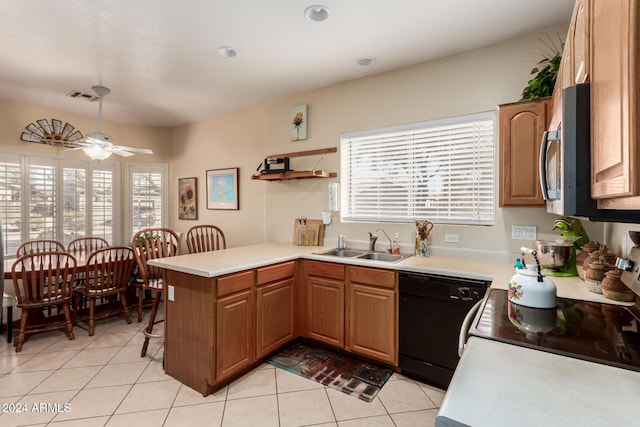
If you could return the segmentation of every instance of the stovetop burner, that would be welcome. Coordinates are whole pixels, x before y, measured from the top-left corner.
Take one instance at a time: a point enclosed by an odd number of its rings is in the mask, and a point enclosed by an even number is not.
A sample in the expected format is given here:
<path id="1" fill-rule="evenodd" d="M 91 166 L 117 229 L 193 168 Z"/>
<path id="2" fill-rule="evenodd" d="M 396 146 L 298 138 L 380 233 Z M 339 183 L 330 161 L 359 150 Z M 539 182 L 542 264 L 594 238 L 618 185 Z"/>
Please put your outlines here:
<path id="1" fill-rule="evenodd" d="M 549 352 L 633 370 L 640 371 L 640 321 L 629 308 L 622 306 L 561 298 L 557 298 L 558 306 L 554 309 L 537 309 L 520 306 L 507 301 L 507 290 L 489 289 L 482 306 L 468 334 Z"/>

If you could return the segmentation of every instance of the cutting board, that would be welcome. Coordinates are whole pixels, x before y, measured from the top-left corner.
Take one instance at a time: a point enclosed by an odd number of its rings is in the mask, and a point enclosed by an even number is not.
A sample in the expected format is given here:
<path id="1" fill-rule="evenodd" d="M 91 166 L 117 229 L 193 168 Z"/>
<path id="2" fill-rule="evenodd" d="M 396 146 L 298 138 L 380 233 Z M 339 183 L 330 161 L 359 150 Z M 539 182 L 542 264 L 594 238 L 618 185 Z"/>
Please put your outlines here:
<path id="1" fill-rule="evenodd" d="M 308 236 L 308 246 L 322 246 L 324 243 L 324 223 L 320 220 L 307 220 L 306 225 Z M 299 244 L 298 240 L 298 236 L 299 224 L 297 219 L 294 220 L 293 243 L 295 244 Z"/>

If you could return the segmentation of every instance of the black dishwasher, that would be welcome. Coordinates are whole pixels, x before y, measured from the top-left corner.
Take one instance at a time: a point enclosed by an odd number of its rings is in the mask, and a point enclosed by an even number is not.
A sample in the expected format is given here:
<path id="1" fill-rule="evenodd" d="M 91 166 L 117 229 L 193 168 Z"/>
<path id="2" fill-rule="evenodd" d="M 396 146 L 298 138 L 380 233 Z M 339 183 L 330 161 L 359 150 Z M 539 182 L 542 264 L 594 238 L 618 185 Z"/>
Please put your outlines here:
<path id="1" fill-rule="evenodd" d="M 448 387 L 459 359 L 457 352 L 459 332 L 465 316 L 475 303 L 483 298 L 487 285 L 485 281 L 428 274 L 404 272 L 399 272 L 399 365 L 403 375 L 414 377 L 427 383 L 444 389 Z"/>

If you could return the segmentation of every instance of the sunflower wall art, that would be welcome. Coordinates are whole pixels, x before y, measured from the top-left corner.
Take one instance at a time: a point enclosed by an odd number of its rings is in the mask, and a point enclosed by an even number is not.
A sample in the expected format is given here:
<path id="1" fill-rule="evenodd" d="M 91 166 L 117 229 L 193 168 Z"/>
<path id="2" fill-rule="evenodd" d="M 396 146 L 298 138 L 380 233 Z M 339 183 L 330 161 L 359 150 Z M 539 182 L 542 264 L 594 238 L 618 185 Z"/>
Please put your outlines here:
<path id="1" fill-rule="evenodd" d="M 307 110 L 307 104 L 294 107 L 291 111 L 290 121 L 291 139 L 292 141 L 303 140 L 307 139 L 307 127 L 308 123 Z"/>
<path id="2" fill-rule="evenodd" d="M 179 220 L 197 220 L 197 177 L 192 177 L 190 178 L 180 178 L 179 180 Z"/>

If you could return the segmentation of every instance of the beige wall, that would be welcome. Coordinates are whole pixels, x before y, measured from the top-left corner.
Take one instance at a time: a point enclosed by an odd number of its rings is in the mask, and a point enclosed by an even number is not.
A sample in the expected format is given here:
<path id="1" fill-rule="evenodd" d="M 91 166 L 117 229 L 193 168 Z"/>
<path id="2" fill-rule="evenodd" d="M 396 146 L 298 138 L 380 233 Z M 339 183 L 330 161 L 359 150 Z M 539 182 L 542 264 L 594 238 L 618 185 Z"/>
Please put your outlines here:
<path id="1" fill-rule="evenodd" d="M 526 37 L 410 67 L 291 96 L 256 107 L 185 127 L 180 130 L 176 142 L 186 147 L 184 153 L 171 162 L 172 177 L 199 176 L 199 194 L 204 195 L 204 171 L 208 168 L 241 166 L 241 212 L 206 211 L 201 203 L 199 221 L 221 224 L 228 234 L 233 246 L 254 241 L 291 241 L 295 217 L 303 216 L 320 219 L 322 211 L 328 209 L 328 183 L 339 179 L 314 179 L 274 182 L 251 181 L 250 176 L 266 155 L 339 146 L 340 133 L 492 110 L 499 104 L 516 101 L 530 76 L 530 71 L 544 51 L 539 33 Z M 490 227 L 470 226 L 436 225 L 431 238 L 434 252 L 508 259 L 519 252 L 519 247 L 530 242 L 511 240 L 511 225 L 537 225 L 539 237 L 554 238 L 558 233 L 552 231 L 553 221 L 557 218 L 540 208 L 497 208 L 495 225 Z M 334 223 L 326 232 L 328 245 L 335 245 L 338 233 L 345 233 L 351 245 L 365 244 L 368 232 L 383 227 L 390 236 L 399 232 L 403 251 L 412 251 L 415 230 L 412 224 L 370 224 L 340 223 L 337 214 Z M 300 104 L 308 104 L 309 139 L 292 143 L 289 137 L 289 109 Z M 339 173 L 339 153 L 291 158 L 293 170 L 320 168 Z M 584 220 L 591 238 L 602 240 L 602 224 L 588 224 Z M 175 208 L 172 212 L 172 226 L 181 230 L 190 225 L 185 221 L 177 221 Z M 460 243 L 444 243 L 445 233 L 459 234 Z M 551 29 L 550 34 L 565 34 L 565 28 Z"/>
<path id="2" fill-rule="evenodd" d="M 170 226 L 183 233 L 194 224 L 213 223 L 223 227 L 229 248 L 264 241 L 291 241 L 294 219 L 300 215 L 319 219 L 328 206 L 328 183 L 339 179 L 314 179 L 274 182 L 250 180 L 256 168 L 267 155 L 329 147 L 338 147 L 341 133 L 484 111 L 495 110 L 498 104 L 516 101 L 530 76 L 530 71 L 546 50 L 539 39 L 543 34 L 532 35 L 445 58 L 288 97 L 250 108 L 173 129 L 127 126 L 105 122 L 104 129 L 120 144 L 153 148 L 154 156 L 137 155 L 122 162 L 169 162 L 170 198 Z M 558 234 L 551 230 L 555 217 L 538 208 L 496 208 L 496 223 L 492 227 L 436 225 L 431 241 L 434 253 L 476 256 L 510 260 L 526 242 L 511 239 L 511 225 L 536 225 L 540 238 L 553 238 Z M 70 122 L 86 133 L 95 130 L 96 119 L 94 115 L 80 116 L 0 101 L 0 150 L 10 150 L 52 153 L 52 148 L 19 142 L 19 136 L 25 124 L 44 117 L 53 117 Z M 240 167 L 240 211 L 207 210 L 206 205 L 206 169 Z M 391 235 L 399 232 L 403 252 L 412 251 L 415 228 L 410 224 L 368 224 L 340 223 L 338 215 L 334 215 L 334 223 L 326 231 L 326 244 L 335 245 L 338 233 L 345 233 L 351 245 L 366 244 L 367 232 L 382 227 Z M 198 221 L 179 220 L 177 212 L 177 180 L 183 177 L 198 177 Z M 292 143 L 289 136 L 290 108 L 307 103 L 309 110 L 309 139 Z M 292 158 L 292 168 L 297 169 L 319 168 L 339 173 L 339 153 Z M 604 225 L 584 223 L 592 239 L 603 241 Z M 445 243 L 444 235 L 448 233 L 459 234 L 458 244 Z M 565 28 L 553 28 L 547 34 L 566 34 Z M 85 156 L 80 152 L 67 152 L 65 156 Z M 381 237 L 379 248 L 385 243 Z"/>

